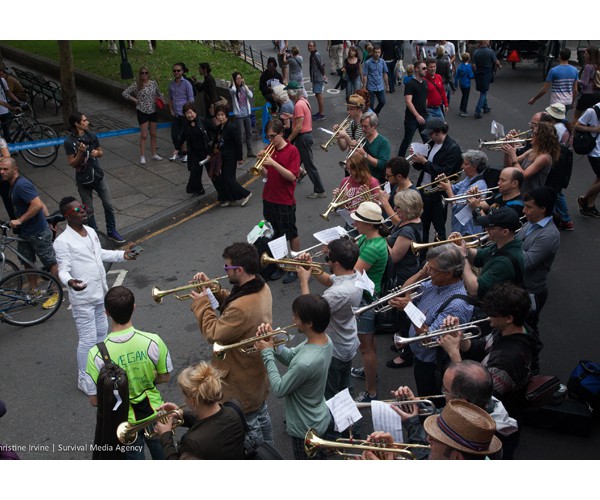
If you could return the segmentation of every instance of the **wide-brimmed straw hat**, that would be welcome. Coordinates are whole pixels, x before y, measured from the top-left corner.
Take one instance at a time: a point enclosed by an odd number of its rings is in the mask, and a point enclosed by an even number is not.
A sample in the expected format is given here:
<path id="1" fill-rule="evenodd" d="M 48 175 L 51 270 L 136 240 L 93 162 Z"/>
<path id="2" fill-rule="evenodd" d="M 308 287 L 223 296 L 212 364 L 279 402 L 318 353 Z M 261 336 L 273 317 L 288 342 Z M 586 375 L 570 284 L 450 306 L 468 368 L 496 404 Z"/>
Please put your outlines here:
<path id="1" fill-rule="evenodd" d="M 451 400 L 444 408 L 441 414 L 428 417 L 424 423 L 425 431 L 434 439 L 443 443 L 456 450 L 475 455 L 491 455 L 500 451 L 502 444 L 495 435 L 496 425 L 492 417 L 484 410 L 463 400 Z"/>
<path id="2" fill-rule="evenodd" d="M 354 220 L 371 224 L 382 224 L 384 220 L 382 216 L 382 212 L 380 206 L 373 202 L 367 201 L 362 203 L 361 203 L 356 211 L 350 214 L 350 215 Z"/>

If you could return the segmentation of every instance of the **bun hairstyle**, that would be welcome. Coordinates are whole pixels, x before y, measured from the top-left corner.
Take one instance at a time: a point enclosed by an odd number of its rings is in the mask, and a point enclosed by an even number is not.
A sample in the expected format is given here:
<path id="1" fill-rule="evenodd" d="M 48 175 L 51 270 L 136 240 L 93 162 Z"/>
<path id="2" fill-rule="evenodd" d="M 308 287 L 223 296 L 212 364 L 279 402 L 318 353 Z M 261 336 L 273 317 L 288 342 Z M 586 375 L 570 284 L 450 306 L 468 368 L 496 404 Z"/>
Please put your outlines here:
<path id="1" fill-rule="evenodd" d="M 184 395 L 188 398 L 193 401 L 196 406 L 206 406 L 220 401 L 223 397 L 221 377 L 223 375 L 211 365 L 205 362 L 201 362 L 184 369 L 178 377 L 178 383 Z"/>

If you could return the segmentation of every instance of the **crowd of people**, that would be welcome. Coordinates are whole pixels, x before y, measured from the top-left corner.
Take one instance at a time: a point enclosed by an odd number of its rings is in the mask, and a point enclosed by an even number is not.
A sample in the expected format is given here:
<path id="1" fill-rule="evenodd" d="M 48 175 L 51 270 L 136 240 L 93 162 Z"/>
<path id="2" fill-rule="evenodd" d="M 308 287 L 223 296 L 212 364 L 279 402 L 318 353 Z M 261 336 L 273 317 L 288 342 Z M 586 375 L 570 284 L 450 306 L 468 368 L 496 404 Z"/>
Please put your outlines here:
<path id="1" fill-rule="evenodd" d="M 223 250 L 224 269 L 231 288 L 213 292 L 203 271 L 190 278 L 205 285 L 193 292 L 191 309 L 206 342 L 228 348 L 226 356 L 188 367 L 174 367 L 167 346 L 159 335 L 136 330 L 131 322 L 136 300 L 126 286 L 108 289 L 101 261 L 134 260 L 138 255 L 130 248 L 109 252 L 99 247 L 91 195 L 96 190 L 104 205 L 109 236 L 119 243 L 108 189 L 99 166 L 102 150 L 83 113 L 71 116 L 73 133 L 64 141 L 69 163 L 76 171 L 81 202 L 72 196 L 62 199 L 59 207 L 69 226 L 49 249 L 31 245 L 31 251 L 49 264 L 67 287 L 80 342 L 77 350 L 78 386 L 97 406 L 97 382 L 108 360 L 117 360 L 129 377 L 129 426 L 149 427 L 136 432 L 134 445 L 122 457 L 142 459 L 145 441 L 153 458 L 237 459 L 259 444 L 285 446 L 274 441 L 267 400 L 269 392 L 284 400 L 286 429 L 295 459 L 327 458 L 322 448 L 314 454 L 305 447 L 309 431 L 321 436 L 335 436 L 334 421 L 325 401 L 348 388 L 359 405 L 381 399 L 375 336 L 384 305 L 398 336 L 388 368 L 413 367 L 416 389 L 401 386 L 393 393 L 399 402 L 432 395 L 443 395 L 434 416 L 420 418 L 418 404 L 391 405 L 403 422 L 404 443 L 426 445 L 414 450 L 418 459 L 513 458 L 522 431 L 527 383 L 540 372 L 539 355 L 543 345 L 538 323 L 549 294 L 547 278 L 560 246 L 560 230 L 573 230 L 559 178 L 574 129 L 598 134 L 600 113 L 591 108 L 600 100 L 600 88 L 584 81 L 585 106 L 571 124 L 566 118 L 578 97 L 577 74 L 560 68 L 529 104 L 551 90 L 551 105 L 532 116 L 527 138 L 512 130 L 503 141 L 504 169 L 494 172 L 484 151 L 464 150 L 452 136 L 445 117 L 453 91 L 461 87 L 460 117 L 466 117 L 471 78 L 479 94 L 474 119 L 492 110 L 486 101 L 492 74 L 501 65 L 485 40 L 471 56 L 457 53 L 451 42 L 439 41 L 436 58 L 414 58 L 414 75 L 404 86 L 404 137 L 397 156 L 392 158 L 390 141 L 377 131 L 387 92 L 392 92 L 397 50 L 373 46 L 368 56 L 344 41 L 330 41 L 331 74 L 340 76 L 353 91 L 346 96 L 347 121 L 332 126 L 338 146 L 345 154 L 346 175 L 332 194 L 338 211 L 347 213 L 345 236 L 329 241 L 321 250 L 326 259 L 313 274 L 315 255 L 301 249 L 296 217 L 296 185 L 307 174 L 314 188 L 308 199 L 328 197 L 313 156 L 312 122 L 325 120 L 322 90 L 327 69 L 314 41 L 309 42 L 309 72 L 319 111 L 313 114 L 302 81 L 302 57 L 283 40 L 277 55 L 284 75 L 277 73 L 278 60 L 270 58 L 259 89 L 272 105 L 274 115 L 264 128 L 271 147 L 255 152 L 261 161 L 263 216 L 298 256 L 293 269 L 279 270 L 264 277 L 256 246 L 235 242 Z M 210 65 L 202 62 L 203 84 L 186 81 L 184 63 L 176 63 L 169 92 L 174 152 L 171 160 L 186 160 L 190 169 L 189 193 L 203 194 L 202 173 L 204 165 L 223 206 L 247 203 L 252 194 L 237 183 L 234 170 L 243 157 L 243 132 L 249 157 L 254 155 L 248 122 L 251 93 L 239 71 L 232 75 L 231 96 L 236 120 L 228 121 L 228 107 L 213 96 Z M 137 81 L 123 93 L 136 104 L 141 129 L 140 162 L 145 164 L 144 149 L 149 130 L 153 160 L 163 160 L 156 153 L 156 98 L 162 98 L 144 66 Z M 274 341 L 271 281 L 284 277 L 285 285 L 298 280 L 299 293 L 292 306 L 293 327 L 303 340 L 293 348 Z M 45 210 L 33 187 L 19 180 L 15 159 L 0 160 L 1 180 L 8 182 L 15 216 L 10 225 L 27 229 L 32 216 Z M 582 216 L 598 217 L 594 202 L 599 190 L 600 133 L 589 160 L 597 180 L 577 201 Z M 182 370 L 177 378 L 189 411 L 164 401 L 156 385 L 168 381 L 175 368 Z M 585 75 L 598 68 L 598 49 L 587 48 Z M 392 436 L 377 428 L 366 441 L 393 444 Z M 193 102 L 193 86 L 204 93 L 204 116 L 200 116 Z M 464 333 L 478 320 L 486 320 L 476 340 Z M 179 424 L 190 428 L 176 444 L 171 430 Z M 395 458 L 393 453 L 363 452 L 363 459 Z M 411 142 L 418 129 L 425 150 Z M 567 49 L 561 50 L 561 67 L 571 57 Z M 283 112 L 283 90 L 293 108 Z M 250 338 L 249 351 L 234 347 Z M 364 380 L 364 390 L 359 392 L 353 379 Z M 352 366 L 359 351 L 363 367 Z M 109 359 L 96 345 L 104 341 Z M 451 233 L 446 235 L 449 204 Z"/>

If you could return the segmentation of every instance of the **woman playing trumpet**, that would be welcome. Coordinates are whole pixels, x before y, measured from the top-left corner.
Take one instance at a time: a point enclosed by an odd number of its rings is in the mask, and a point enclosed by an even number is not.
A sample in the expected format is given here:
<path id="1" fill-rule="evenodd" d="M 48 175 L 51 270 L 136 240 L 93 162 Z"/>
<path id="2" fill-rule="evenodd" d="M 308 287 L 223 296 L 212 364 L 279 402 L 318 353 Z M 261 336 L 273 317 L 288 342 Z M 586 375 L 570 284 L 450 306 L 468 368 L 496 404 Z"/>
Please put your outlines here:
<path id="1" fill-rule="evenodd" d="M 374 189 L 379 187 L 379 181 L 373 177 L 363 156 L 355 153 L 346 160 L 346 168 L 349 175 L 342 180 L 339 187 L 333 190 L 333 198 L 337 196 L 341 189 L 345 189 L 344 199 L 355 198 L 347 203 L 343 208 L 351 212 L 355 211 L 362 202 L 371 200 L 375 195 Z M 360 196 L 363 192 L 365 195 Z"/>
<path id="2" fill-rule="evenodd" d="M 245 434 L 244 427 L 236 411 L 219 403 L 223 397 L 221 375 L 219 371 L 204 361 L 183 370 L 178 377 L 178 383 L 185 398 L 186 406 L 193 411 L 183 413 L 184 426 L 191 428 L 182 436 L 179 446 L 175 446 L 173 432 L 173 414 L 166 418 L 166 422 L 159 421 L 155 424 L 166 459 L 193 459 L 214 460 L 221 459 L 235 460 L 244 458 L 244 444 Z M 161 406 L 161 410 L 172 411 L 178 410 L 178 405 L 168 402 Z"/>

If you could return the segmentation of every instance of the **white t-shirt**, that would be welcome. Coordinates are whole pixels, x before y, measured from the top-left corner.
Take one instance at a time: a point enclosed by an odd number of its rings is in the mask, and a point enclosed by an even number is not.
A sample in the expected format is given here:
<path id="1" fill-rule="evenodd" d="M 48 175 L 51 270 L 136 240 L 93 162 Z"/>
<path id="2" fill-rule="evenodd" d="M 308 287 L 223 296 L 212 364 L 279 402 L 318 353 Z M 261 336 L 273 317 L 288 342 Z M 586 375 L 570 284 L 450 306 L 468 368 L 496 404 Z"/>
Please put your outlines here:
<path id="1" fill-rule="evenodd" d="M 579 117 L 578 123 L 587 126 L 594 127 L 598 127 L 599 123 L 596 112 L 594 108 L 588 108 L 580 118 Z M 596 157 L 600 157 L 600 132 L 596 136 L 596 146 L 588 156 Z"/>
<path id="2" fill-rule="evenodd" d="M 6 89 L 8 89 L 8 86 L 6 81 L 4 78 L 0 78 L 0 101 L 7 102 L 8 102 L 8 98 L 6 94 Z M 3 115 L 9 113 L 9 109 L 5 107 L 0 105 L 0 115 Z"/>

